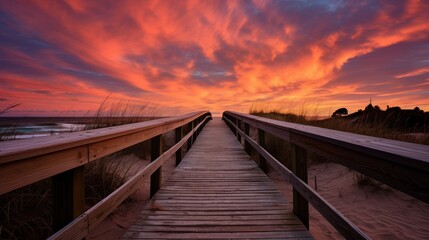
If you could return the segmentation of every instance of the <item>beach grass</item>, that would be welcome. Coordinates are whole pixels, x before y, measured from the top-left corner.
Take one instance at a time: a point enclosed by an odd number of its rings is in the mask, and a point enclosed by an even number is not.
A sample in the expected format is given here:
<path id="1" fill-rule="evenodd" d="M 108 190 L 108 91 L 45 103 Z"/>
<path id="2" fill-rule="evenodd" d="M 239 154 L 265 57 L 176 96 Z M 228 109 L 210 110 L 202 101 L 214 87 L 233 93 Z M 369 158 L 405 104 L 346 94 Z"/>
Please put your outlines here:
<path id="1" fill-rule="evenodd" d="M 283 121 L 319 127 L 365 135 L 396 140 L 428 145 L 429 145 L 429 132 L 417 132 L 412 129 L 402 130 L 404 129 L 396 129 L 389 126 L 396 125 L 406 120 L 398 117 L 387 123 L 382 121 L 376 123 L 364 121 L 365 116 L 356 121 L 351 121 L 350 119 L 340 118 L 323 118 L 316 115 L 308 116 L 307 111 L 303 110 L 297 112 L 289 112 L 281 110 L 278 108 L 260 104 L 251 107 L 249 111 L 250 114 L 262 117 Z M 311 112 L 317 112 L 317 109 Z"/>
<path id="2" fill-rule="evenodd" d="M 404 120 L 397 118 L 393 120 L 397 122 L 387 124 L 383 121 L 379 124 L 375 124 L 371 122 L 361 121 L 353 121 L 343 118 L 328 118 L 322 119 L 315 115 L 310 117 L 306 115 L 306 111 L 302 110 L 297 112 L 299 113 L 283 111 L 276 106 L 272 107 L 268 104 L 258 104 L 250 108 L 249 112 L 250 114 L 266 118 L 289 122 L 293 123 L 302 124 L 342 131 L 371 136 L 415 143 L 429 145 L 429 133 L 424 132 L 420 133 L 413 131 L 406 131 L 399 129 L 393 129 L 389 126 L 402 122 Z M 288 159 L 290 158 L 290 144 L 286 141 L 269 133 L 265 133 L 266 150 L 291 170 L 291 163 Z M 372 187 L 374 191 L 382 190 L 381 183 L 365 175 L 356 172 L 354 176 L 354 180 L 357 185 L 361 187 Z M 310 151 L 307 154 L 308 165 L 322 163 L 328 161 L 326 158 Z M 256 131 L 253 129 L 253 135 L 256 136 Z M 312 112 L 318 112 L 316 110 Z"/>

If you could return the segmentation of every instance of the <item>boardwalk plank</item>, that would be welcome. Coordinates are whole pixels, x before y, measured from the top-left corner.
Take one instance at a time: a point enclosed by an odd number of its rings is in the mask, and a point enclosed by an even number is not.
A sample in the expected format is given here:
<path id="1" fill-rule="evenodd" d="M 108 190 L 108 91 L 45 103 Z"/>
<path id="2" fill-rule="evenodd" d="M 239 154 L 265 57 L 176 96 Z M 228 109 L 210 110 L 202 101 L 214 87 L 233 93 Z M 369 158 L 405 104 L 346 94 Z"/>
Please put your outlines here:
<path id="1" fill-rule="evenodd" d="M 204 128 L 194 145 L 168 180 L 164 184 L 145 209 L 141 212 L 138 220 L 131 226 L 123 237 L 125 239 L 260 239 L 312 239 L 311 235 L 304 226 L 292 212 L 291 205 L 268 178 L 246 154 L 239 143 L 223 122 L 215 119 Z"/>

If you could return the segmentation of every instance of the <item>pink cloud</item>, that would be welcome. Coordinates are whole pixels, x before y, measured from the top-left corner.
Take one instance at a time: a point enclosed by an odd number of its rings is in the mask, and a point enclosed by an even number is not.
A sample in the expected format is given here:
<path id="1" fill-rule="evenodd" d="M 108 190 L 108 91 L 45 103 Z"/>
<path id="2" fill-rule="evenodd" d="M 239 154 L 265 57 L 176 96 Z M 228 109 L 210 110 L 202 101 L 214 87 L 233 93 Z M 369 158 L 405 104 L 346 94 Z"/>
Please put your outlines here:
<path id="1" fill-rule="evenodd" d="M 10 72 L 12 68 L 0 68 L 1 78 L 8 87 L 2 90 L 2 95 L 9 100 L 0 104 L 25 101 L 33 107 L 49 109 L 45 102 L 54 99 L 62 104 L 55 105 L 55 109 L 66 109 L 70 94 L 82 101 L 83 109 L 94 109 L 98 100 L 113 92 L 119 98 L 135 97 L 141 102 L 147 101 L 168 109 L 175 108 L 185 111 L 204 108 L 219 112 L 231 107 L 246 112 L 251 104 L 261 101 L 282 103 L 295 100 L 317 101 L 322 98 L 327 106 L 335 106 L 339 95 L 362 95 L 379 94 L 383 99 L 387 93 L 360 89 L 372 84 L 366 80 L 376 75 L 362 76 L 354 82 L 337 82 L 351 60 L 370 55 L 374 51 L 409 41 L 423 42 L 429 38 L 428 21 L 429 4 L 421 1 L 403 1 L 401 5 L 387 1 L 383 2 L 355 4 L 350 3 L 334 4 L 292 2 L 244 1 L 102 1 L 16 1 L 0 3 L 6 14 L 3 18 L 7 23 L 14 38 L 23 42 L 6 41 L 8 37 L 1 35 L 7 44 L 0 47 L 7 58 L 7 64 L 17 69 L 21 66 L 23 70 Z M 417 77 L 427 72 L 427 63 L 407 70 L 396 78 Z M 389 82 L 389 95 L 401 105 L 407 101 L 392 96 L 405 94 L 396 88 L 395 77 L 383 80 Z M 33 42 L 21 40 L 19 33 L 34 38 Z M 427 88 L 425 84 L 415 85 L 414 93 Z M 413 101 L 421 100 L 421 95 L 416 96 Z"/>

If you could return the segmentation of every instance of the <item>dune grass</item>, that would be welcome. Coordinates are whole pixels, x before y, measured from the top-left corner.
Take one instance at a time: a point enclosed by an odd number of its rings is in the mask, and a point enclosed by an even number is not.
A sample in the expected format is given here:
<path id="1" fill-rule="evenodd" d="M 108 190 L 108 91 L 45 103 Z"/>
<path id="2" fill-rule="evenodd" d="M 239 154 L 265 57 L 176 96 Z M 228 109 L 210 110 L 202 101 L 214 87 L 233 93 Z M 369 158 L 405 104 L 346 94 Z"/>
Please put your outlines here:
<path id="1" fill-rule="evenodd" d="M 18 127 L 19 127 L 20 123 L 16 122 L 12 122 L 14 123 L 11 123 L 7 126 L 2 126 L 0 130 L 0 141 L 6 141 L 11 139 L 11 135 L 12 136 L 12 140 L 15 132 Z M 13 104 L 9 106 L 8 106 L 1 110 L 0 111 L 0 116 L 19 106 L 21 104 Z"/>
<path id="2" fill-rule="evenodd" d="M 396 140 L 428 145 L 429 145 L 429 133 L 417 133 L 413 131 L 406 131 L 398 129 L 393 129 L 388 125 L 392 125 L 392 122 L 387 123 L 382 121 L 378 123 L 367 122 L 360 119 L 357 121 L 350 121 L 349 119 L 339 118 L 329 118 L 321 120 L 317 120 L 320 118 L 316 115 L 310 116 L 306 116 L 306 111 L 303 110 L 298 113 L 285 112 L 277 108 L 267 107 L 265 110 L 264 105 L 251 106 L 249 113 L 253 115 L 278 120 L 301 124 L 309 125 L 319 127 L 342 131 L 371 136 Z M 400 122 L 405 120 L 398 118 L 393 120 L 395 122 Z M 317 109 L 313 112 L 317 113 Z"/>
<path id="3" fill-rule="evenodd" d="M 0 239 L 45 239 L 52 230 L 52 214 L 51 181 L 50 179 L 46 179 L 13 191 L 0 196 Z"/>
<path id="4" fill-rule="evenodd" d="M 251 107 L 249 113 L 258 116 L 283 121 L 314 126 L 336 130 L 389 139 L 429 145 L 429 133 L 420 133 L 405 132 L 397 129 L 393 129 L 382 121 L 380 124 L 369 123 L 364 121 L 351 121 L 347 119 L 339 118 L 333 118 L 321 120 L 316 116 L 307 117 L 305 111 L 301 111 L 297 113 L 285 112 L 276 107 L 272 107 L 261 104 Z M 266 132 L 265 137 L 266 149 L 277 159 L 290 169 L 292 167 L 289 160 L 290 148 L 290 144 L 286 141 Z M 375 191 L 379 191 L 389 189 L 382 187 L 383 184 L 365 175 L 355 172 L 354 175 L 354 180 L 357 185 L 362 188 L 369 187 Z M 308 165 L 329 161 L 324 157 L 309 151 L 308 156 Z M 394 119 L 399 122 L 403 119 Z"/>
<path id="5" fill-rule="evenodd" d="M 131 100 L 123 101 L 117 101 L 111 100 L 108 95 L 101 103 L 94 116 L 88 117 L 85 122 L 86 126 L 84 130 L 96 129 L 100 128 L 109 127 L 133 123 L 145 121 L 152 119 L 156 115 L 157 107 L 153 105 L 148 104 L 140 105 L 134 104 Z"/>

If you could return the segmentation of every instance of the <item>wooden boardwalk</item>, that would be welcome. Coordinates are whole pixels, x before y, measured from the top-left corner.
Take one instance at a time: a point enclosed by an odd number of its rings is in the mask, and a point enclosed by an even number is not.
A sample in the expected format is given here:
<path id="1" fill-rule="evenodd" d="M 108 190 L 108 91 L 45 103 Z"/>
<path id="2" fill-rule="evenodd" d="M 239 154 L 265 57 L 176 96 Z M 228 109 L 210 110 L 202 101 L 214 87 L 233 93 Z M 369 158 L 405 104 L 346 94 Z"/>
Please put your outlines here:
<path id="1" fill-rule="evenodd" d="M 137 239 L 141 238 L 154 239 L 249 239 L 257 238 L 264 239 L 283 239 L 287 238 L 296 239 L 311 239 L 312 236 L 292 212 L 292 207 L 271 181 L 248 156 L 233 134 L 220 119 L 215 119 L 207 124 L 191 149 L 169 179 L 164 184 L 148 205 L 141 213 L 137 222 L 131 226 L 123 237 L 125 239 Z"/>

